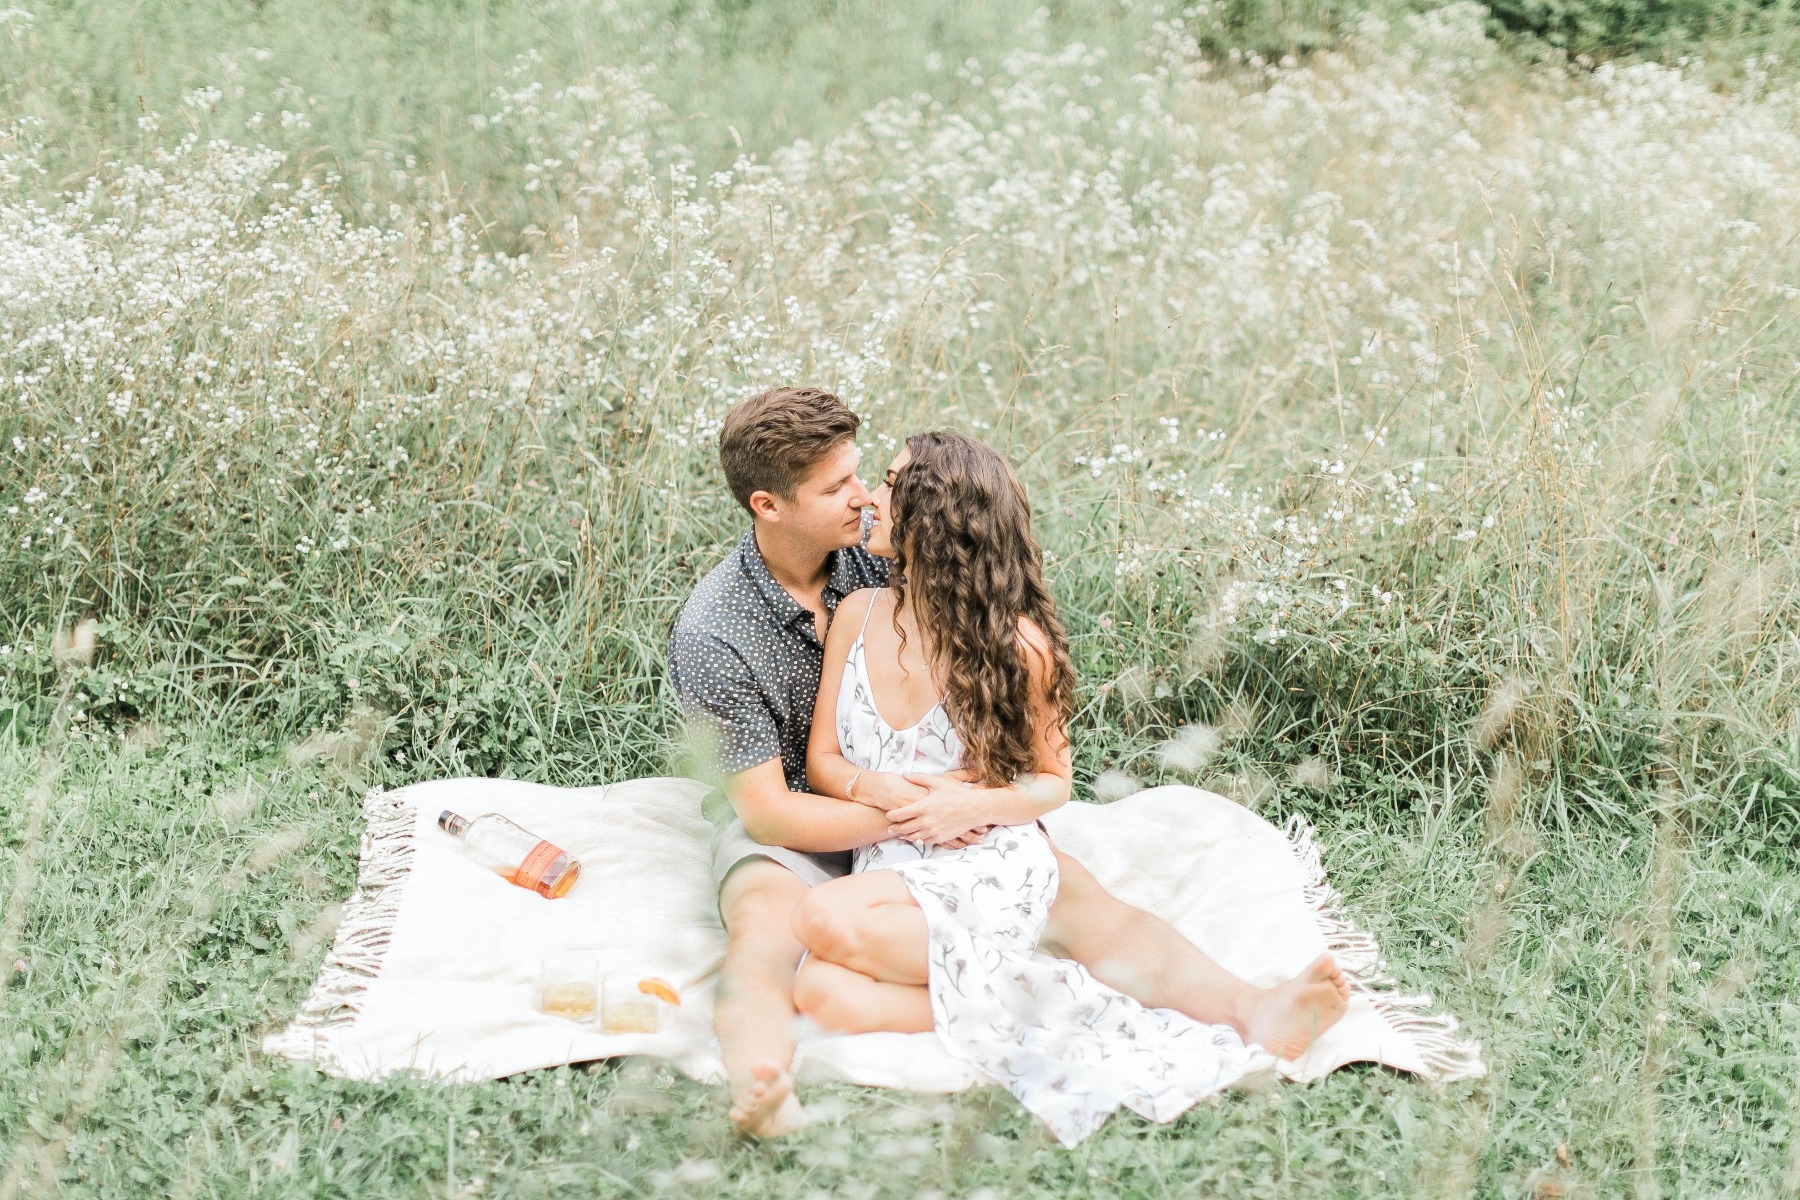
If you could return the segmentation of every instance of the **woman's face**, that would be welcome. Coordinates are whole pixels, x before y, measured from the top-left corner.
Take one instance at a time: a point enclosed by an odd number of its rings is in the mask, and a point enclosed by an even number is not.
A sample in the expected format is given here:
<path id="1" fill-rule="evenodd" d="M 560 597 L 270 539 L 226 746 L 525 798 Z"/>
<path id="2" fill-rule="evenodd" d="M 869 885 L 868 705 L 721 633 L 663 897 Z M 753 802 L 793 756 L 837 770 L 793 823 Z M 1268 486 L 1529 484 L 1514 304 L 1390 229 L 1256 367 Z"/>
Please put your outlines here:
<path id="1" fill-rule="evenodd" d="M 875 519 L 865 546 L 871 554 L 892 559 L 895 554 L 891 538 L 891 503 L 893 483 L 898 474 L 911 460 L 910 451 L 903 446 L 889 465 L 881 482 L 872 492 L 871 498 L 875 513 Z"/>

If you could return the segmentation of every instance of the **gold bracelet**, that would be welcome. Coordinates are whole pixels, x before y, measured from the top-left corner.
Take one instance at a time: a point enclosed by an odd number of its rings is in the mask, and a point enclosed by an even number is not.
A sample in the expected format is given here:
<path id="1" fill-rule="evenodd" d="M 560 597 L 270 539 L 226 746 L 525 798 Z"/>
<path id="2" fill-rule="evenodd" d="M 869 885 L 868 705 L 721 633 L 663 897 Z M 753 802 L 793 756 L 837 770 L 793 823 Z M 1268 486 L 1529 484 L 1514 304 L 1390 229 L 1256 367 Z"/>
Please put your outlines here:
<path id="1" fill-rule="evenodd" d="M 846 787 L 845 799 L 855 800 L 853 788 L 855 784 L 866 769 L 859 769 L 852 777 Z"/>

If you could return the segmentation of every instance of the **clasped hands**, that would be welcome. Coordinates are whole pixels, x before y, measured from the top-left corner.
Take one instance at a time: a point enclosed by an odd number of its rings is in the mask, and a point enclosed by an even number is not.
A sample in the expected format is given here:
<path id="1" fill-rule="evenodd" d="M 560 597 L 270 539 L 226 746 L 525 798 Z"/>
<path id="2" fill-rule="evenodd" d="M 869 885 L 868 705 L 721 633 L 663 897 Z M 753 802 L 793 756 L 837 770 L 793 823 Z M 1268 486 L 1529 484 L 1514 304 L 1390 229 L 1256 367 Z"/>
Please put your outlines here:
<path id="1" fill-rule="evenodd" d="M 971 772 L 960 770 L 940 775 L 901 774 L 886 772 L 865 772 L 858 781 L 856 801 L 884 811 L 891 820 L 887 835 L 918 843 L 939 844 L 955 848 L 975 844 L 993 825 L 980 819 L 987 806 L 986 789 L 975 785 Z"/>

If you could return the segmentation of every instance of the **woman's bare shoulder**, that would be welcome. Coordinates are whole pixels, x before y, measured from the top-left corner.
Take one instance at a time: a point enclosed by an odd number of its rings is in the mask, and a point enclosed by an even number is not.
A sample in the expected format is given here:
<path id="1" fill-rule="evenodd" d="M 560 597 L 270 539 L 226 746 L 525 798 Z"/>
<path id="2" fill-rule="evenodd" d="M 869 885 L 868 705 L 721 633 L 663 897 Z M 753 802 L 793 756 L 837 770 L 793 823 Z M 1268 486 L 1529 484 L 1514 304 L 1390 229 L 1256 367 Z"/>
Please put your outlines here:
<path id="1" fill-rule="evenodd" d="M 886 588 L 866 587 L 848 593 L 839 603 L 837 616 L 852 615 L 859 619 L 873 607 L 881 603 L 887 590 Z"/>
<path id="2" fill-rule="evenodd" d="M 1052 647 L 1050 638 L 1040 625 L 1028 616 L 1021 615 L 1018 622 L 1018 639 L 1021 650 L 1029 662 L 1036 666 L 1047 666 L 1052 656 Z"/>
<path id="3" fill-rule="evenodd" d="M 827 646 L 841 646 L 846 648 L 862 626 L 872 607 L 879 602 L 883 588 L 862 588 L 847 594 L 839 602 L 828 629 L 826 642 Z"/>

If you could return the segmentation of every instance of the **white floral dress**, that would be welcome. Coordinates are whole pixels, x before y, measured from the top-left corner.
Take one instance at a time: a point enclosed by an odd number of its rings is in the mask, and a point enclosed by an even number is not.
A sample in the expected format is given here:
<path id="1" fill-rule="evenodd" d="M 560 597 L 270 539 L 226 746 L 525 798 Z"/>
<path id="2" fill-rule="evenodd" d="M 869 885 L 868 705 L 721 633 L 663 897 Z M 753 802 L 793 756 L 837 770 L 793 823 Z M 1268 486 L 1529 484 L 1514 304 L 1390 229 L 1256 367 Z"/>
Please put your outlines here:
<path id="1" fill-rule="evenodd" d="M 897 870 L 927 919 L 930 993 L 936 1031 L 949 1051 L 1010 1090 L 1067 1147 L 1083 1141 L 1121 1104 L 1157 1122 L 1168 1122 L 1202 1099 L 1273 1061 L 1227 1026 L 1206 1026 L 1170 1009 L 1151 1009 L 1097 980 L 1077 963 L 1036 951 L 1058 884 L 1057 864 L 1047 837 L 1038 825 L 996 826 L 977 844 L 959 850 L 890 839 L 857 851 L 854 871 Z M 878 771 L 941 775 L 962 765 L 963 748 L 941 702 L 909 729 L 894 729 L 875 707 L 860 632 L 849 653 L 837 698 L 836 721 L 841 752 L 858 767 Z"/>

